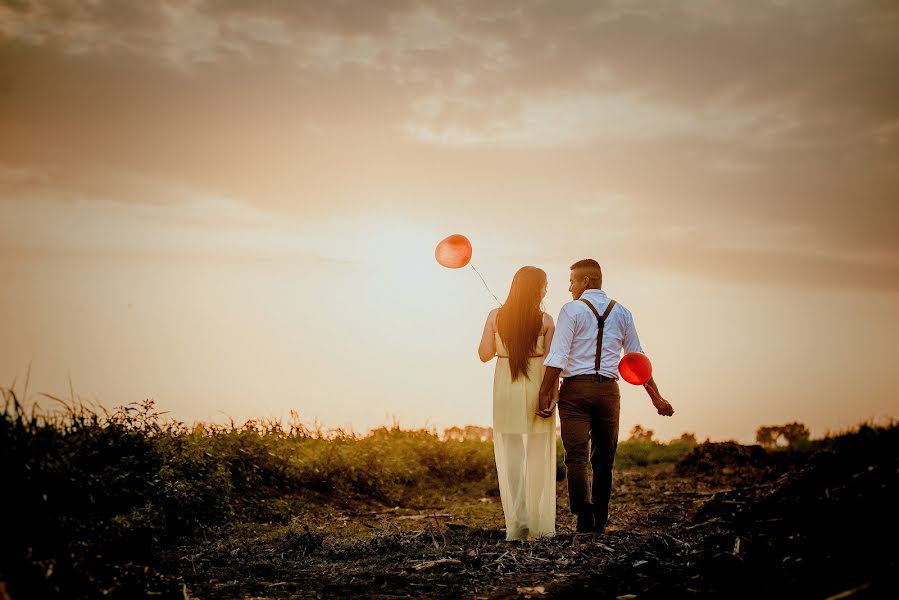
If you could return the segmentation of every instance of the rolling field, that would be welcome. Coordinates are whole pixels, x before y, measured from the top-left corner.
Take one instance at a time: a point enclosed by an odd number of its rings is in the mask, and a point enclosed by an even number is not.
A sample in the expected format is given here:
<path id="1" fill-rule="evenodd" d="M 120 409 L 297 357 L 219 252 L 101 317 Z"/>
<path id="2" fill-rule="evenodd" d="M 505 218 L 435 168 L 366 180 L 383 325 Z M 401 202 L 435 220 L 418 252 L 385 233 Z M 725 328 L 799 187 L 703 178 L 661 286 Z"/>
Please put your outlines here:
<path id="1" fill-rule="evenodd" d="M 400 597 L 475 598 L 564 597 L 627 598 L 792 596 L 797 597 L 879 597 L 896 593 L 899 426 L 862 426 L 851 432 L 775 450 L 729 443 L 697 443 L 690 435 L 663 445 L 641 430 L 619 446 L 610 525 L 602 536 L 573 533 L 562 467 L 559 471 L 557 536 L 529 542 L 506 542 L 489 439 L 442 439 L 435 432 L 382 428 L 363 436 L 307 429 L 298 420 L 194 427 L 163 419 L 150 402 L 122 407 L 108 414 L 69 405 L 57 415 L 27 413 L 8 389 L 0 427 L 4 515 L 9 515 L 0 563 L 0 586 L 8 598 L 237 598 Z"/>

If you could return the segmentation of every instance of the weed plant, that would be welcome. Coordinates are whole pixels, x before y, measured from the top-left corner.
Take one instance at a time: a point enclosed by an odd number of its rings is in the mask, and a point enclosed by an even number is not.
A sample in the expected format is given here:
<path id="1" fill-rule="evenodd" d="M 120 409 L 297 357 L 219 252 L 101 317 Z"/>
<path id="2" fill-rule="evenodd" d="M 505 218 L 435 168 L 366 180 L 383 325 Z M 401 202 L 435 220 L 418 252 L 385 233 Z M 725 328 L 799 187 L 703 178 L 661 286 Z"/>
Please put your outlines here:
<path id="1" fill-rule="evenodd" d="M 695 441 L 680 439 L 676 439 L 664 444 L 654 440 L 647 441 L 630 439 L 619 443 L 615 461 L 616 468 L 631 468 L 666 463 L 676 463 L 690 453 L 696 445 Z"/>
<path id="2" fill-rule="evenodd" d="M 123 573 L 104 573 L 105 556 L 130 565 L 150 564 L 161 546 L 183 537 L 203 535 L 208 528 L 234 521 L 287 521 L 291 514 L 291 496 L 313 496 L 316 503 L 366 502 L 394 505 L 413 495 L 426 496 L 440 489 L 446 494 L 474 484 L 482 490 L 496 487 L 492 447 L 489 441 L 441 441 L 433 431 L 381 427 L 364 436 L 339 430 L 326 432 L 305 427 L 294 414 L 287 424 L 275 419 L 249 421 L 243 424 L 189 426 L 174 420 L 164 421 L 151 400 L 120 407 L 110 412 L 52 398 L 63 406 L 63 412 L 26 411 L 12 389 L 2 389 L 3 403 L 0 418 L 0 514 L 9 517 L 0 554 L 0 582 L 21 574 L 44 583 L 39 594 L 51 597 L 63 593 L 90 597 L 97 591 L 100 580 L 122 580 Z M 315 542 L 307 535 L 297 532 L 296 543 L 303 545 Z"/>
<path id="3" fill-rule="evenodd" d="M 99 595 L 129 597 L 129 590 L 148 590 L 156 584 L 145 579 L 160 550 L 180 539 L 206 536 L 210 528 L 233 522 L 280 522 L 290 525 L 285 545 L 301 552 L 315 553 L 323 543 L 319 533 L 291 520 L 299 503 L 393 506 L 434 500 L 445 495 L 495 495 L 497 485 L 492 443 L 489 439 L 440 439 L 434 431 L 382 427 L 365 434 L 306 427 L 294 412 L 287 423 L 277 419 L 251 420 L 241 425 L 198 424 L 191 426 L 164 417 L 150 400 L 106 411 L 48 396 L 62 407 L 56 413 L 36 408 L 26 410 L 13 390 L 0 387 L 0 483 L 0 512 L 5 520 L 0 548 L 0 581 L 17 582 L 34 597 L 95 597 Z M 621 441 L 616 458 L 616 469 L 679 461 L 696 447 L 695 438 L 686 436 L 665 444 L 647 438 Z M 841 452 L 846 444 L 895 444 L 895 427 L 888 436 L 882 429 L 864 427 L 855 434 L 815 441 L 812 446 Z M 368 552 L 400 541 L 388 532 L 364 547 L 342 549 L 346 552 Z M 560 439 L 558 445 L 558 479 L 564 478 L 564 456 Z"/>

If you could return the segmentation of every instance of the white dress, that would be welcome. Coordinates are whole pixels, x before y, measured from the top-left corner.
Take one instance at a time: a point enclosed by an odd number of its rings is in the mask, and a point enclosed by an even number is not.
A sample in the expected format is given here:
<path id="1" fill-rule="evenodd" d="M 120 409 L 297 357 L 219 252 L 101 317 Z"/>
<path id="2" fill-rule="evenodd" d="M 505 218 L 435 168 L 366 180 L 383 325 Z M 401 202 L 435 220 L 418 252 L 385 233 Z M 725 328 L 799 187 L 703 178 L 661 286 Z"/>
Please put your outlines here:
<path id="1" fill-rule="evenodd" d="M 544 337 L 539 337 L 536 349 L 528 361 L 528 378 L 521 376 L 512 382 L 507 351 L 499 334 L 494 333 L 497 355 L 493 393 L 493 418 L 494 446 L 500 494 L 506 525 L 506 540 L 521 540 L 554 535 L 556 510 L 556 465 L 555 414 L 550 418 L 544 419 L 536 415 L 539 389 L 545 369 L 543 365 Z"/>

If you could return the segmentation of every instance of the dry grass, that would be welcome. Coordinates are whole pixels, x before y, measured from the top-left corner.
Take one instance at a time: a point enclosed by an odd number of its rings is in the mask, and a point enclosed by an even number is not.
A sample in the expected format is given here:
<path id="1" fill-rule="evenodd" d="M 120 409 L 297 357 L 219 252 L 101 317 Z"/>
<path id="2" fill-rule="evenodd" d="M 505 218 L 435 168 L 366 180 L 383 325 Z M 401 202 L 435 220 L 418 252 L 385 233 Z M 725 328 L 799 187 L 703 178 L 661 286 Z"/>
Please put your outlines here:
<path id="1" fill-rule="evenodd" d="M 165 419 L 150 401 L 108 410 L 48 396 L 56 410 L 25 409 L 13 390 L 3 388 L 3 412 L 0 416 L 0 478 L 5 484 L 0 513 L 13 516 L 0 549 L 0 578 L 16 597 L 184 598 L 191 591 L 201 597 L 308 597 L 339 596 L 518 597 L 574 594 L 586 586 L 599 597 L 638 590 L 652 598 L 654 580 L 687 592 L 681 579 L 699 577 L 701 591 L 723 591 L 728 585 L 694 570 L 707 563 L 749 583 L 783 557 L 776 554 L 795 542 L 779 537 L 778 525 L 754 534 L 759 515 L 776 523 L 782 510 L 802 525 L 791 536 L 822 528 L 820 519 L 846 518 L 842 511 L 862 514 L 874 524 L 895 495 L 897 428 L 863 426 L 854 432 L 813 442 L 806 452 L 761 452 L 734 444 L 694 444 L 686 439 L 664 445 L 649 439 L 622 441 L 617 464 L 612 521 L 602 539 L 572 533 L 564 480 L 558 483 L 558 536 L 526 543 L 505 543 L 491 444 L 488 440 L 442 440 L 432 431 L 384 427 L 364 435 L 305 426 L 298 418 L 196 426 Z M 719 565 L 721 554 L 734 554 L 735 535 L 742 540 L 740 565 Z M 819 514 L 817 493 L 846 500 Z M 850 531 L 842 531 L 844 543 L 859 543 Z M 870 564 L 895 561 L 895 551 Z M 821 591 L 844 582 L 822 580 Z"/>

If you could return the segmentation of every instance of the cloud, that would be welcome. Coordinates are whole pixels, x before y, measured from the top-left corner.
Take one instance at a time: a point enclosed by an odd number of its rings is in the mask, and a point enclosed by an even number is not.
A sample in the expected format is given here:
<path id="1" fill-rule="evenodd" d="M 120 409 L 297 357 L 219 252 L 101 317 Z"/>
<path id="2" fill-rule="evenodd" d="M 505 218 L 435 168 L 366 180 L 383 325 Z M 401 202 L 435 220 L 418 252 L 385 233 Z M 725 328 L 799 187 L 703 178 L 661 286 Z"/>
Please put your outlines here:
<path id="1" fill-rule="evenodd" d="M 0 3 L 0 201 L 106 199 L 125 203 L 194 205 L 201 198 L 230 198 L 272 214 L 323 220 L 336 214 L 398 213 L 445 223 L 472 214 L 487 227 L 537 234 L 546 222 L 600 214 L 618 220 L 638 214 L 641 229 L 612 224 L 621 245 L 636 239 L 651 249 L 647 263 L 671 250 L 715 271 L 719 256 L 759 253 L 787 257 L 784 264 L 805 272 L 805 260 L 872 264 L 871 280 L 889 276 L 898 249 L 899 211 L 899 81 L 892 75 L 899 60 L 899 11 L 893 3 L 849 2 L 510 2 L 189 2 L 125 3 L 82 1 Z M 739 247 L 724 247 L 684 232 L 726 231 Z M 590 207 L 624 206 L 610 215 Z"/>
<path id="2" fill-rule="evenodd" d="M 413 107 L 414 115 L 403 128 L 420 141 L 432 143 L 468 146 L 481 145 L 547 147 L 582 145 L 595 141 L 630 142 L 644 143 L 661 138 L 694 137 L 726 142 L 739 138 L 744 145 L 767 147 L 790 142 L 786 139 L 798 124 L 767 106 L 753 110 L 711 105 L 699 109 L 659 103 L 628 93 L 587 94 L 576 92 L 561 92 L 543 97 L 501 97 L 485 101 L 459 94 L 449 97 L 433 95 L 418 100 Z M 746 168 L 732 161 L 721 166 L 724 168 Z M 446 114 L 452 115 L 447 125 Z"/>
<path id="3" fill-rule="evenodd" d="M 0 253 L 25 253 L 183 259 L 288 261 L 300 264 L 319 263 L 348 265 L 367 261 L 374 250 L 363 245 L 370 236 L 370 224 L 335 219 L 311 221 L 274 214 L 232 199 L 194 195 L 191 199 L 180 202 L 126 203 L 109 200 L 80 198 L 63 201 L 50 198 L 34 198 L 0 203 Z M 336 238 L 355 241 L 355 243 L 333 243 Z"/>

